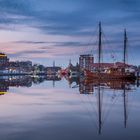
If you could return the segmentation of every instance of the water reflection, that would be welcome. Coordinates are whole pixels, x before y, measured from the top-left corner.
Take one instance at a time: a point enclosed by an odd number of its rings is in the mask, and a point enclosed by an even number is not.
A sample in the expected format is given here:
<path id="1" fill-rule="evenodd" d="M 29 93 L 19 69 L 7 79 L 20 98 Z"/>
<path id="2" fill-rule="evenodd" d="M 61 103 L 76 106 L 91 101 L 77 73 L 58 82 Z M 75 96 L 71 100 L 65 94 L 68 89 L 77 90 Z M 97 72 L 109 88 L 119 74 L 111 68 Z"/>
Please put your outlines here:
<path id="1" fill-rule="evenodd" d="M 89 81 L 78 78 L 67 78 L 68 82 L 69 80 L 70 88 L 73 83 L 73 82 L 77 85 L 72 86 L 72 88 L 79 88 L 79 93 L 82 94 L 88 95 L 92 94 L 96 94 L 97 100 L 97 108 L 96 113 L 99 115 L 97 116 L 98 124 L 97 125 L 98 131 L 99 136 L 102 132 L 102 128 L 104 123 L 103 120 L 103 106 L 104 106 L 103 102 L 104 92 L 107 91 L 113 94 L 110 97 L 114 100 L 115 97 L 117 96 L 114 91 L 120 91 L 118 92 L 122 93 L 123 103 L 123 109 L 124 121 L 124 125 L 125 129 L 127 127 L 128 115 L 128 92 L 129 94 L 135 90 L 136 90 L 136 86 L 139 87 L 139 80 L 135 81 L 136 80 L 108 80 L 94 79 Z"/>
<path id="2" fill-rule="evenodd" d="M 83 80 L 83 79 L 79 77 L 75 77 L 69 78 L 70 77 L 65 77 L 69 85 L 69 87 L 74 88 L 79 88 L 79 93 L 82 94 L 93 94 L 96 87 L 108 88 L 116 90 L 121 90 L 125 89 L 126 90 L 130 90 L 134 88 L 136 84 L 138 88 L 139 85 L 139 81 L 133 81 L 115 80 L 89 80 L 91 81 Z M 42 83 L 46 81 L 52 81 L 53 85 L 54 88 L 55 84 L 55 81 L 61 81 L 62 79 L 61 77 L 54 75 L 50 75 L 52 76 L 38 76 L 34 77 L 30 76 L 6 76 L 0 77 L 0 93 L 1 95 L 8 91 L 9 89 L 9 87 L 30 87 L 34 84 L 38 84 Z M 74 83 L 75 85 L 72 84 Z"/>
<path id="3" fill-rule="evenodd" d="M 30 87 L 34 84 L 39 84 L 44 82 L 45 81 L 51 81 L 53 82 L 53 86 L 55 86 L 55 81 L 59 81 L 62 79 L 60 78 L 59 77 L 54 75 L 55 76 L 38 76 L 34 77 L 30 76 L 1 76 L 0 79 L 0 95 L 2 95 L 6 94 L 9 89 L 9 87 Z"/>
<path id="4" fill-rule="evenodd" d="M 75 77 L 69 78 L 71 77 L 66 77 L 67 82 L 66 80 L 65 82 L 71 87 L 70 89 L 74 91 L 77 90 L 78 92 L 78 98 L 82 101 L 82 105 L 88 107 L 87 104 L 91 105 L 91 109 L 87 109 L 90 114 L 92 114 L 92 119 L 94 119 L 96 123 L 95 124 L 97 128 L 97 134 L 101 134 L 105 131 L 106 125 L 105 127 L 106 121 L 109 117 L 110 121 L 110 123 L 114 119 L 115 121 L 115 118 L 110 118 L 109 115 L 110 109 L 116 109 L 112 107 L 118 97 L 122 99 L 121 109 L 123 109 L 123 113 L 122 111 L 120 115 L 123 116 L 123 125 L 126 129 L 129 122 L 128 121 L 128 117 L 129 103 L 131 102 L 128 102 L 129 96 L 128 98 L 129 95 L 133 96 L 137 88 L 135 87 L 139 86 L 139 81 L 127 81 L 119 80 L 121 81 L 109 80 L 97 80 L 87 81 L 79 77 Z M 57 76 L 42 76 L 38 77 L 24 76 L 17 76 L 15 77 L 0 77 L 0 94 L 3 95 L 9 91 L 10 87 L 31 87 L 34 85 L 38 85 L 46 81 L 52 81 L 53 86 L 55 86 L 55 81 L 62 81 L 62 78 Z M 68 104 L 68 102 L 72 108 L 72 102 L 75 98 L 73 96 L 70 100 L 68 96 L 69 95 L 65 95 L 64 99 L 63 103 L 64 102 L 63 106 L 66 106 L 66 114 L 69 109 Z M 74 102 L 76 107 L 77 104 L 79 104 L 81 108 L 81 102 L 80 104 L 78 100 L 77 102 Z M 78 115 L 79 119 L 79 121 L 81 119 L 82 113 Z M 55 101 L 56 105 L 55 107 L 57 108 L 59 102 Z M 118 115 L 114 110 L 114 114 L 118 117 Z M 61 96 L 65 94 L 60 93 L 60 97 Z M 55 96 L 50 96 L 52 97 L 59 96 L 55 94 Z M 52 105 L 52 98 L 50 98 L 51 102 Z M 47 97 L 47 103 L 49 99 Z M 54 112 L 56 111 L 57 112 L 54 108 Z M 81 128 L 77 128 L 80 129 L 82 132 Z M 119 117 L 117 121 L 120 119 Z M 88 129 L 87 134 L 89 131 Z M 109 98 L 109 100 L 106 99 Z M 46 102 L 43 103 L 46 104 Z M 92 109 L 95 108 L 95 110 Z M 113 128 L 113 126 L 110 127 Z M 43 100 L 44 101 L 45 97 Z M 85 134 L 86 136 L 86 131 Z"/>

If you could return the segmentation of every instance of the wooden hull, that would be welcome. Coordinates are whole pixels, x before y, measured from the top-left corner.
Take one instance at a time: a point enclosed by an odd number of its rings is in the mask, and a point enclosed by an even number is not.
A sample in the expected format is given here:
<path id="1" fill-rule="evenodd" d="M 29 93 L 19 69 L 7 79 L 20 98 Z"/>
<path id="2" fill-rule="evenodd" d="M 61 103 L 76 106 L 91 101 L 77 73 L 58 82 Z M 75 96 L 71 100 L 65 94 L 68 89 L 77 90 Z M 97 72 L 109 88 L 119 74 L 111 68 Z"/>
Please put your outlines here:
<path id="1" fill-rule="evenodd" d="M 119 73 L 115 72 L 117 73 L 98 73 L 87 71 L 85 71 L 84 76 L 85 74 L 85 79 L 90 79 L 88 80 L 92 79 L 90 80 L 95 79 L 118 79 L 127 80 L 131 80 L 132 79 L 133 80 L 134 79 L 135 81 L 136 77 L 133 73 L 127 73 L 125 74 L 117 72 Z"/>

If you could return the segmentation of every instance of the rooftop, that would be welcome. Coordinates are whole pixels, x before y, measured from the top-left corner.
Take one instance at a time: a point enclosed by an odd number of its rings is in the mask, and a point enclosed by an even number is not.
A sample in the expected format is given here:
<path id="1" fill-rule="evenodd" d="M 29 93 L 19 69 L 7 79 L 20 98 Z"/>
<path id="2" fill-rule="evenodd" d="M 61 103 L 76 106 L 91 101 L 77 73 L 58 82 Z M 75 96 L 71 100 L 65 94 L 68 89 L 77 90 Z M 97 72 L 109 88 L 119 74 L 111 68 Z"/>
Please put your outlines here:
<path id="1" fill-rule="evenodd" d="M 6 57 L 6 54 L 0 52 L 0 57 Z"/>

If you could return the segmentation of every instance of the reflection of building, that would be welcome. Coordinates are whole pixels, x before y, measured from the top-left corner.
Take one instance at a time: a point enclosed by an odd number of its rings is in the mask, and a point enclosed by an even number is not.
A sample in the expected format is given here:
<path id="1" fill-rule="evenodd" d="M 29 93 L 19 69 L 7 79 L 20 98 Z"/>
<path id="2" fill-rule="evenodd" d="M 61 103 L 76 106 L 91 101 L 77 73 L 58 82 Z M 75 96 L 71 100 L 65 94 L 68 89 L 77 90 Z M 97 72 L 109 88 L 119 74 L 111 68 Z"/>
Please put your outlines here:
<path id="1" fill-rule="evenodd" d="M 53 85 L 55 81 L 59 81 L 62 79 L 60 78 L 59 77 L 54 75 L 49 75 L 51 76 L 39 76 L 35 77 L 29 76 L 1 76 L 0 79 L 0 95 L 4 95 L 9 89 L 9 87 L 30 87 L 34 84 L 32 83 L 36 84 L 39 84 L 45 81 L 53 81 Z"/>
<path id="2" fill-rule="evenodd" d="M 2 95 L 6 94 L 9 89 L 9 87 L 31 87 L 32 85 L 32 78 L 30 77 L 23 76 L 11 77 L 7 76 L 5 77 L 0 77 L 0 95 Z"/>
<path id="3" fill-rule="evenodd" d="M 83 81 L 80 80 L 80 77 L 67 77 L 69 76 L 65 77 L 68 82 L 70 87 L 71 87 L 71 85 L 73 84 L 77 84 L 73 86 L 72 87 L 72 88 L 76 88 L 79 87 L 79 90 L 80 94 L 93 94 L 94 90 L 94 84 L 92 83 L 87 84 Z"/>
<path id="4" fill-rule="evenodd" d="M 85 84 L 80 83 L 79 88 L 80 95 L 81 94 L 93 94 L 94 90 L 94 88 L 93 84 L 83 85 Z"/>
<path id="5" fill-rule="evenodd" d="M 7 86 L 8 85 L 2 82 L 0 82 L 0 95 L 2 95 L 6 94 L 9 89 L 9 87 Z"/>
<path id="6" fill-rule="evenodd" d="M 94 79 L 90 80 L 86 80 L 81 77 L 65 77 L 68 82 L 70 86 L 70 87 L 75 88 L 79 87 L 79 90 L 80 94 L 93 94 L 95 92 L 95 88 L 97 88 L 100 84 L 100 86 L 105 87 L 109 89 L 118 90 L 122 90 L 124 89 L 124 85 L 125 85 L 125 89 L 130 90 L 132 85 L 133 87 L 135 84 L 135 80 L 116 80 L 118 81 L 114 80 L 110 80 L 106 79 L 108 80 L 104 79 L 100 80 Z"/>
<path id="7" fill-rule="evenodd" d="M 79 77 L 72 77 L 66 76 L 68 77 L 65 77 L 68 82 L 70 87 L 72 87 L 70 86 L 74 83 L 77 85 L 79 85 Z"/>
<path id="8" fill-rule="evenodd" d="M 93 55 L 89 54 L 85 55 L 80 55 L 79 60 L 79 65 L 81 70 L 84 69 L 90 70 L 91 72 L 92 68 L 93 67 L 91 67 L 94 62 L 94 58 Z"/>

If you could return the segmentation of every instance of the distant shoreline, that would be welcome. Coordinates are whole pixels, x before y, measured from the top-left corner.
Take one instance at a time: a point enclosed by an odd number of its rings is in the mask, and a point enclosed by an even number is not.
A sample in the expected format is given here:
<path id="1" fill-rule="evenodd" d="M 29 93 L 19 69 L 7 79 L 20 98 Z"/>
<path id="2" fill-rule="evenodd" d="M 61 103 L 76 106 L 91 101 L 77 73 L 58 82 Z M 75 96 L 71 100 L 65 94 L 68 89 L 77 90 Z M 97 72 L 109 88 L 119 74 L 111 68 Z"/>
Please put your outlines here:
<path id="1" fill-rule="evenodd" d="M 29 75 L 27 76 L 38 75 L 47 75 L 49 74 L 41 73 L 37 74 L 33 74 L 21 73 L 15 73 L 17 74 L 13 73 L 3 73 L 5 74 L 0 74 L 0 76 L 24 76 Z M 56 74 L 51 74 L 54 75 Z"/>

